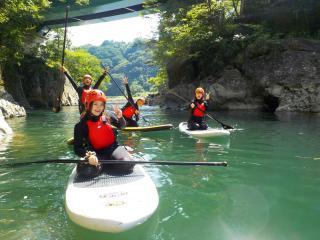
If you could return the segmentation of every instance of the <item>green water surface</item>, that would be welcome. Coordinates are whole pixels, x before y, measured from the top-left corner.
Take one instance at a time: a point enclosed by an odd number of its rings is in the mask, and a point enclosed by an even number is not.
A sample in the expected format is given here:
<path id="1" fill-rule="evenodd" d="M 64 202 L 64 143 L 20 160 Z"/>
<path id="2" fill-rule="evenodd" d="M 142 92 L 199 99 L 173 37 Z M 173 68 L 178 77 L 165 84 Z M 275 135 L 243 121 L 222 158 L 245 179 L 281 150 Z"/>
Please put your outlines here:
<path id="1" fill-rule="evenodd" d="M 283 113 L 274 115 L 265 113 L 245 112 L 213 113 L 218 119 L 237 128 L 229 137 L 212 138 L 206 141 L 200 141 L 180 133 L 178 129 L 179 122 L 186 120 L 188 113 L 164 110 L 154 107 L 145 107 L 142 111 L 145 117 L 154 124 L 172 123 L 176 127 L 172 130 L 150 133 L 123 133 L 119 135 L 119 142 L 134 149 L 136 155 L 147 160 L 218 161 L 228 161 L 229 167 L 200 167 L 144 166 L 157 186 L 160 201 L 159 206 L 153 217 L 139 227 L 121 234 L 109 234 L 90 231 L 75 225 L 68 219 L 64 206 L 64 194 L 68 178 L 75 164 L 39 164 L 16 167 L 0 167 L 0 239 L 17 240 L 107 239 L 190 240 L 303 240 L 320 239 L 320 115 L 314 114 Z M 13 136 L 0 143 L 0 163 L 17 162 L 51 159 L 69 159 L 76 158 L 71 147 L 66 145 L 66 140 L 73 135 L 73 126 L 78 120 L 77 107 L 66 107 L 58 114 L 39 110 L 30 112 L 26 118 L 13 119 L 8 121 L 14 132 Z M 210 120 L 210 125 L 215 128 L 220 126 Z"/>

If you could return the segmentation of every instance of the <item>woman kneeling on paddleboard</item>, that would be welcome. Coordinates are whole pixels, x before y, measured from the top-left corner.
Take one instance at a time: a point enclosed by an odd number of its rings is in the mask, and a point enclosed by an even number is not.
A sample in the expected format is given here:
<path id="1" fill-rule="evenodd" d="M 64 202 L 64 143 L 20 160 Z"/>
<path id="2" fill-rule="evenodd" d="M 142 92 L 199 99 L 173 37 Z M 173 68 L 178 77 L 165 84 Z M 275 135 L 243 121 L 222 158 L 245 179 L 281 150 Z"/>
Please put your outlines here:
<path id="1" fill-rule="evenodd" d="M 106 103 L 106 97 L 102 91 L 94 89 L 88 92 L 85 103 L 85 109 L 86 111 L 79 123 L 76 124 L 74 130 L 74 152 L 81 157 L 85 157 L 89 161 L 78 164 L 77 169 L 78 174 L 88 177 L 95 177 L 103 170 L 110 170 L 122 173 L 130 173 L 133 168 L 134 164 L 110 164 L 100 165 L 98 159 L 109 160 L 107 159 L 118 160 L 133 160 L 132 156 L 127 151 L 123 146 L 120 146 L 116 140 L 117 133 L 113 126 L 119 129 L 123 128 L 126 124 L 121 111 L 118 107 L 114 107 L 114 113 L 110 112 L 106 115 L 103 115 Z"/>
<path id="2" fill-rule="evenodd" d="M 122 112 L 123 116 L 125 119 L 128 127 L 138 127 L 139 115 L 139 107 L 143 106 L 145 103 L 145 99 L 141 97 L 137 99 L 137 100 L 134 104 L 134 98 L 133 100 L 132 96 L 128 82 L 128 78 L 124 76 L 123 81 L 124 85 L 125 85 L 128 96 L 128 101 L 124 107 L 122 108 Z M 132 118 L 135 117 L 135 119 Z"/>
<path id="3" fill-rule="evenodd" d="M 208 107 L 207 100 L 209 100 L 209 95 L 206 96 L 206 100 L 205 98 L 204 89 L 200 87 L 197 87 L 195 91 L 195 97 L 190 106 L 191 111 L 191 115 L 188 122 L 188 129 L 191 130 L 206 130 L 208 127 L 204 119 L 206 113 L 205 113 Z"/>
<path id="4" fill-rule="evenodd" d="M 108 72 L 108 68 L 106 69 L 104 69 L 103 73 L 99 78 L 96 83 L 92 87 L 92 76 L 88 74 L 87 74 L 82 77 L 82 86 L 78 86 L 76 82 L 71 76 L 66 69 L 62 65 L 60 69 L 62 71 L 69 80 L 76 92 L 78 93 L 79 101 L 78 103 L 80 115 L 81 114 L 85 111 L 85 102 L 86 96 L 89 91 L 93 89 L 98 89 L 102 82 L 106 76 Z"/>

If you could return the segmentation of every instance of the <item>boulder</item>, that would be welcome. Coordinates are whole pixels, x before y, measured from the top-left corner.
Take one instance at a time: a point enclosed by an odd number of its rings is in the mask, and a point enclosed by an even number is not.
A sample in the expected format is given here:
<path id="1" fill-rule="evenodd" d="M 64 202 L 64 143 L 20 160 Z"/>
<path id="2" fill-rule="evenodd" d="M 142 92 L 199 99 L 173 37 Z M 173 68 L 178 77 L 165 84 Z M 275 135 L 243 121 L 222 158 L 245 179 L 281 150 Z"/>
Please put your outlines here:
<path id="1" fill-rule="evenodd" d="M 0 89 L 0 110 L 2 114 L 3 117 L 6 118 L 19 117 L 26 116 L 26 112 L 24 108 L 17 103 L 10 94 L 3 89 Z"/>
<path id="2" fill-rule="evenodd" d="M 1 136 L 9 134 L 12 134 L 12 130 L 11 128 L 5 120 L 5 119 L 2 113 L 1 108 L 0 111 L 0 134 Z"/>

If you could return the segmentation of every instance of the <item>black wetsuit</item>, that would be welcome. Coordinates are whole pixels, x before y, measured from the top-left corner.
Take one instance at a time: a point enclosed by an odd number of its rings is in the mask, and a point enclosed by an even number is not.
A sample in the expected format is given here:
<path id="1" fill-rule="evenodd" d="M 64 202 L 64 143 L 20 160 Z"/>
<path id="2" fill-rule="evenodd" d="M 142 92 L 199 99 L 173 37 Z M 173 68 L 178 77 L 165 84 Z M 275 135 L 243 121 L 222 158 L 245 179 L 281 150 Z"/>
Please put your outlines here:
<path id="1" fill-rule="evenodd" d="M 109 159 L 120 160 L 128 160 L 132 159 L 131 155 L 127 152 L 125 148 L 120 146 L 116 140 L 116 138 L 112 145 L 104 149 L 96 150 L 90 145 L 89 140 L 89 129 L 87 125 L 87 121 L 89 120 L 94 122 L 99 121 L 99 117 L 87 114 L 75 125 L 74 132 L 74 152 L 80 157 L 85 157 L 87 151 L 94 151 L 98 159 L 109 160 Z M 128 172 L 132 171 L 134 164 L 108 164 L 102 165 L 102 168 L 98 168 L 94 166 L 87 163 L 80 163 L 77 167 L 77 173 L 88 177 L 92 177 L 96 176 L 103 170 L 110 170 L 124 172 Z M 124 118 L 117 119 L 117 118 L 113 113 L 109 112 L 108 115 L 110 124 L 118 128 L 116 129 L 113 129 L 115 137 L 117 136 L 117 129 L 121 129 L 127 125 Z"/>
<path id="2" fill-rule="evenodd" d="M 85 109 L 85 107 L 84 103 L 81 102 L 82 94 L 85 88 L 86 91 L 87 90 L 94 89 L 98 89 L 99 87 L 106 75 L 105 73 L 100 76 L 98 80 L 93 87 L 89 86 L 78 86 L 74 79 L 71 77 L 67 71 L 64 72 L 64 73 L 71 83 L 73 87 L 76 91 L 78 95 L 79 99 L 78 103 L 80 115 Z"/>
<path id="3" fill-rule="evenodd" d="M 205 112 L 208 108 L 208 106 L 207 101 L 202 100 L 199 100 L 195 98 L 192 102 L 195 106 L 193 109 L 191 108 L 190 107 L 191 115 L 188 121 L 188 129 L 191 130 L 206 130 L 208 127 L 205 121 L 205 115 L 201 117 L 199 116 L 194 116 L 194 112 L 197 108 L 197 106 L 200 106 L 203 102 L 204 104 L 204 110 Z M 201 112 L 203 111 L 197 110 Z"/>
<path id="4" fill-rule="evenodd" d="M 133 102 L 135 101 L 134 100 L 132 96 L 130 88 L 128 84 L 125 84 L 126 89 L 128 96 L 128 100 L 129 100 L 122 109 L 123 113 L 125 109 L 129 107 L 133 107 L 137 110 L 139 111 L 139 108 L 137 104 Z M 138 127 L 139 115 L 140 114 L 134 114 L 135 119 L 134 121 L 133 116 L 130 118 L 124 116 L 125 120 L 126 120 L 127 126 L 132 127 Z"/>

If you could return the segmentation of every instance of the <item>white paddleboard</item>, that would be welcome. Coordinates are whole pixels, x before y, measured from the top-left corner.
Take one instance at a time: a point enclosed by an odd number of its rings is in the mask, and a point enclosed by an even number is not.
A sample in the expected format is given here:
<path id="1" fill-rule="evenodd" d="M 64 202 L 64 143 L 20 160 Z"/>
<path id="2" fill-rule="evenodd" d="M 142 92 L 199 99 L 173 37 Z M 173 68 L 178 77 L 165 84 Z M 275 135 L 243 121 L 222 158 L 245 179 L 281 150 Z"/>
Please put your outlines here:
<path id="1" fill-rule="evenodd" d="M 187 124 L 188 126 L 187 122 L 181 122 L 179 125 L 179 130 L 191 136 L 198 138 L 203 138 L 219 136 L 229 136 L 230 134 L 231 133 L 227 130 L 220 128 L 210 128 L 209 126 L 207 130 L 194 130 L 192 131 L 188 129 Z"/>
<path id="2" fill-rule="evenodd" d="M 156 210 L 159 202 L 159 198 L 155 184 L 145 171 L 142 166 L 136 165 L 132 174 L 119 176 L 103 173 L 97 177 L 92 179 L 87 179 L 79 177 L 76 173 L 75 168 L 70 176 L 65 196 L 65 205 L 67 213 L 72 221 L 81 226 L 88 229 L 105 232 L 111 232 L 113 233 L 126 231 L 146 221 Z"/>

